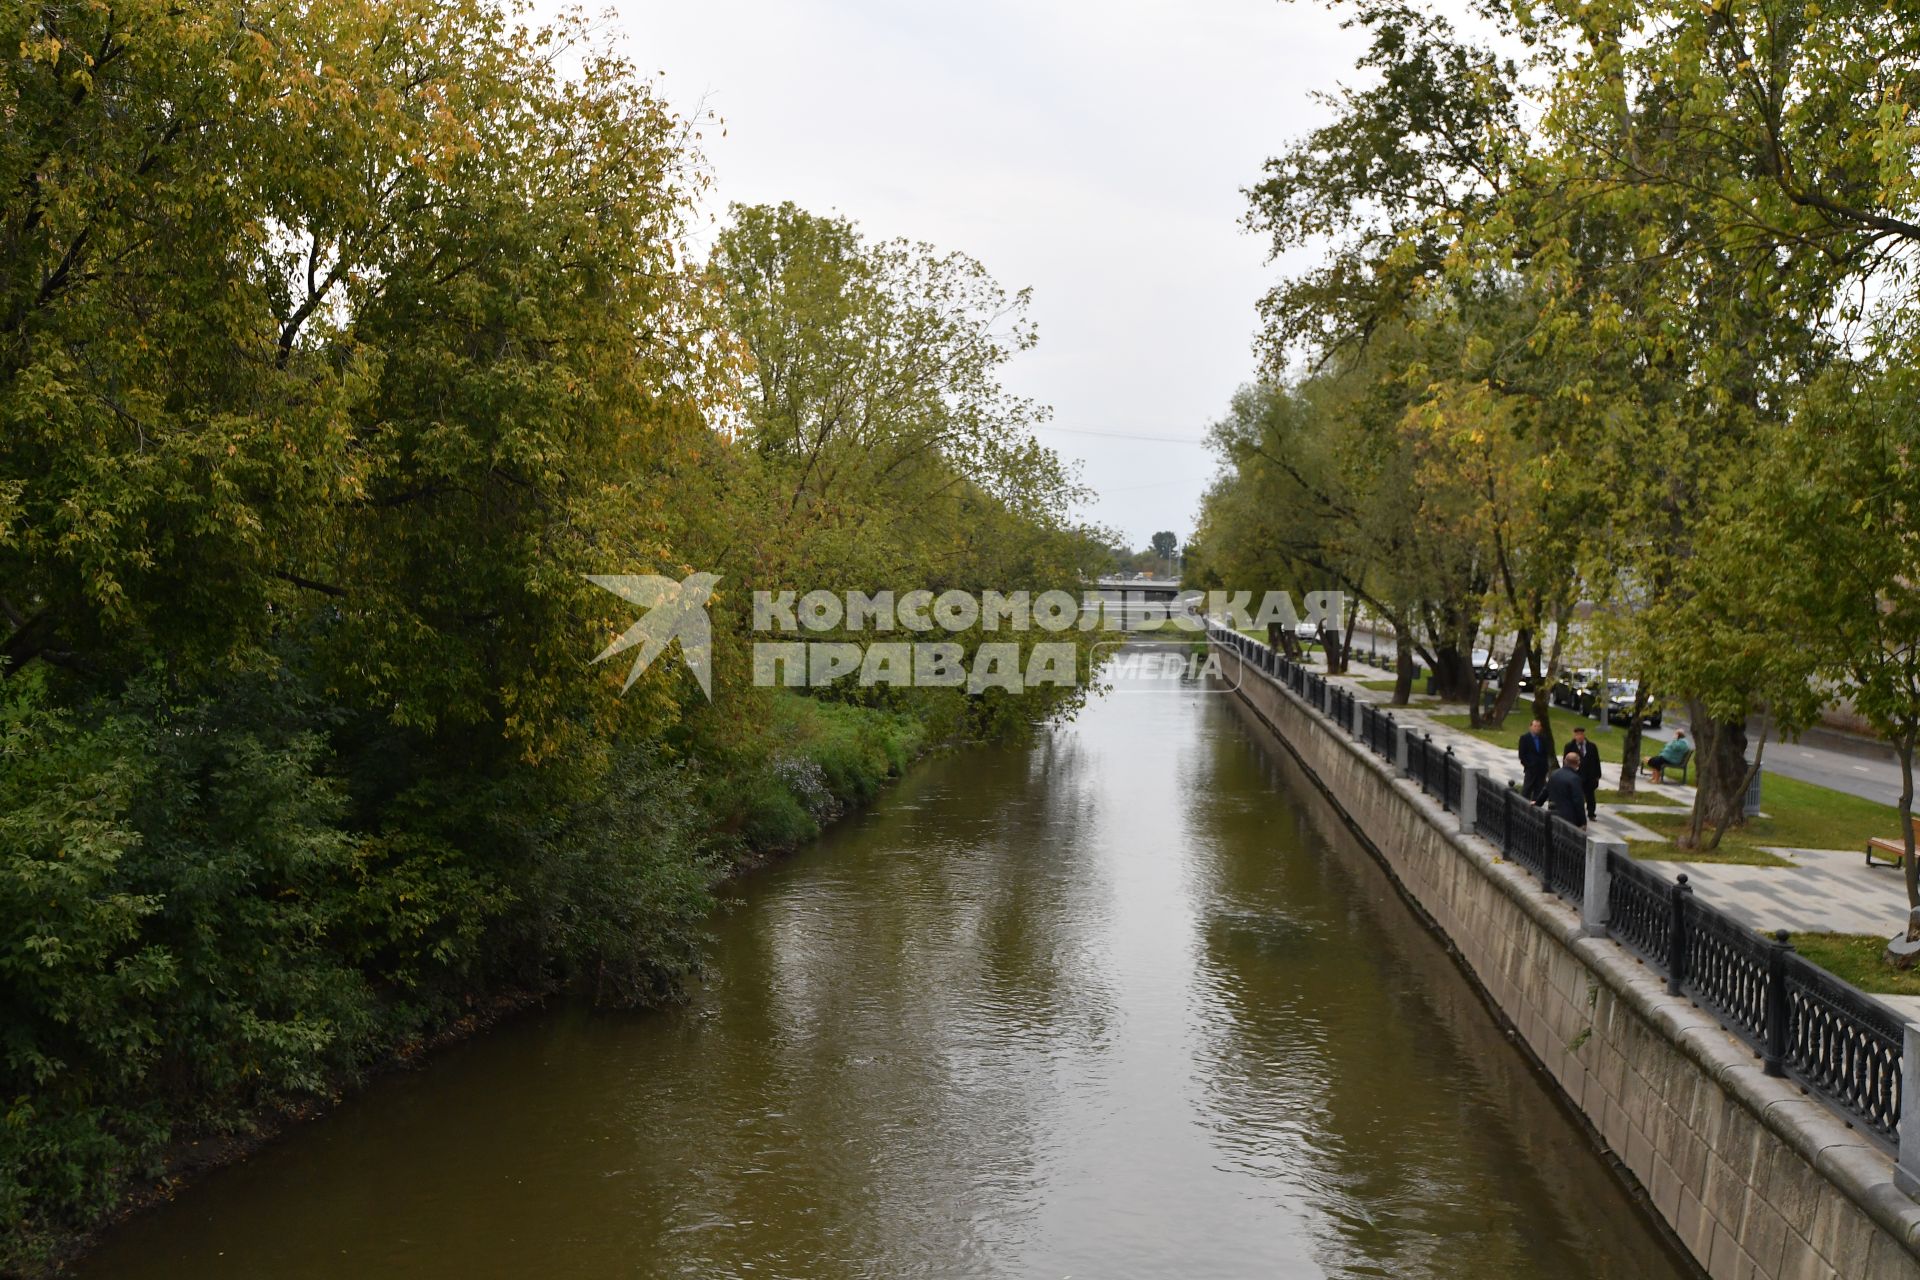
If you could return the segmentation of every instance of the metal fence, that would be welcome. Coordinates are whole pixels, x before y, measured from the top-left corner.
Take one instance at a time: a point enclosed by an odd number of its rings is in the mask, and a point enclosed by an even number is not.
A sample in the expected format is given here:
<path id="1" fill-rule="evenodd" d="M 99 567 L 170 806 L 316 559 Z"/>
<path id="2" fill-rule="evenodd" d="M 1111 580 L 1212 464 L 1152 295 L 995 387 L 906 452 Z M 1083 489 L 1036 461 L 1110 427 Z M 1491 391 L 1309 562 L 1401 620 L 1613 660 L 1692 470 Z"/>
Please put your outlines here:
<path id="1" fill-rule="evenodd" d="M 1894 1140 L 1901 1114 L 1903 1029 L 1899 1018 L 1886 1007 L 1789 950 L 1783 957 L 1785 1010 L 1781 1054 L 1786 1073 L 1864 1122 L 1869 1131 Z"/>
<path id="2" fill-rule="evenodd" d="M 1544 881 L 1546 877 L 1547 853 L 1550 831 L 1547 811 L 1530 803 L 1518 791 L 1508 788 L 1503 797 L 1508 808 L 1507 825 L 1508 840 L 1503 850 L 1510 859 Z"/>
<path id="3" fill-rule="evenodd" d="M 1470 790 L 1474 801 L 1473 830 L 1562 899 L 1579 905 L 1585 897 L 1588 858 L 1599 857 L 1606 882 L 1604 932 L 1665 978 L 1668 992 L 1693 998 L 1754 1050 L 1769 1074 L 1788 1076 L 1827 1101 L 1859 1128 L 1886 1143 L 1896 1142 L 1902 1104 L 1903 1022 L 1892 1010 L 1791 950 L 1784 931 L 1768 938 L 1697 898 L 1685 874 L 1671 881 L 1615 848 L 1590 848 L 1585 831 L 1550 814 L 1483 771 L 1466 769 L 1452 751 L 1408 733 L 1406 770 L 1425 794 L 1438 796 L 1446 810 L 1459 813 Z M 1375 754 L 1393 763 L 1400 731 L 1392 715 L 1250 638 L 1210 623 L 1208 635 L 1255 664 L 1351 733 L 1357 704 L 1359 739 Z"/>
<path id="4" fill-rule="evenodd" d="M 1549 820 L 1550 829 L 1546 847 L 1543 880 L 1547 889 L 1566 901 L 1579 904 L 1584 898 L 1588 844 L 1586 831 L 1554 815 Z"/>
<path id="5" fill-rule="evenodd" d="M 1366 736 L 1367 745 L 1376 754 L 1389 761 L 1395 760 L 1397 729 L 1392 712 L 1383 712 L 1370 708 L 1373 712 Z"/>
<path id="6" fill-rule="evenodd" d="M 1419 785 L 1423 793 L 1428 793 L 1427 781 L 1429 772 L 1427 762 L 1433 748 L 1430 735 L 1416 736 L 1409 731 L 1406 741 L 1406 767 L 1408 775 Z"/>

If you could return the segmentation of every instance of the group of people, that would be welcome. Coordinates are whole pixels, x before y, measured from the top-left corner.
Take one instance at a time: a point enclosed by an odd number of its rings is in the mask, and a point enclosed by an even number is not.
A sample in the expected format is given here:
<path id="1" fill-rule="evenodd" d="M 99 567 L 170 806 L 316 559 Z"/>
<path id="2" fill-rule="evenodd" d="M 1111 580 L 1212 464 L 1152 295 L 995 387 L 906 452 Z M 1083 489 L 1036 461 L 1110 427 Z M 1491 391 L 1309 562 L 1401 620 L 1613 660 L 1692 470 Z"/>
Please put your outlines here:
<path id="1" fill-rule="evenodd" d="M 1518 755 L 1523 771 L 1523 794 L 1536 805 L 1545 805 L 1553 814 L 1576 826 L 1583 827 L 1597 815 L 1597 793 L 1601 777 L 1601 759 L 1597 744 L 1588 739 L 1585 727 L 1577 725 L 1559 757 L 1559 768 L 1553 768 L 1552 745 L 1541 720 L 1536 718 L 1518 743 Z M 1664 768 L 1684 766 L 1692 751 L 1683 730 L 1645 765 L 1657 783 L 1664 780 Z"/>
<path id="2" fill-rule="evenodd" d="M 1544 804 L 1549 810 L 1571 824 L 1582 827 L 1597 814 L 1597 792 L 1601 778 L 1601 760 L 1597 745 L 1588 740 L 1584 726 L 1577 726 L 1559 757 L 1559 768 L 1552 768 L 1552 745 L 1541 720 L 1536 718 L 1519 741 L 1518 753 L 1523 772 L 1523 794 L 1536 805 Z"/>

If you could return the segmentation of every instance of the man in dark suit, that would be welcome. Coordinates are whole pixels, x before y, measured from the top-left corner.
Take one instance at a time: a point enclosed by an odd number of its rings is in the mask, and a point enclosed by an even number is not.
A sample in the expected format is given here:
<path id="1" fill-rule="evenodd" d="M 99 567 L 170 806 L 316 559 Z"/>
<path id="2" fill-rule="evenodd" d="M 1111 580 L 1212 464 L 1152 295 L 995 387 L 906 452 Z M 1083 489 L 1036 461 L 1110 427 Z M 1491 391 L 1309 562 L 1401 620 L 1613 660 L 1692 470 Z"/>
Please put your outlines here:
<path id="1" fill-rule="evenodd" d="M 1545 804 L 1554 815 L 1577 827 L 1585 828 L 1588 819 L 1586 793 L 1578 768 L 1579 758 L 1574 752 L 1569 751 L 1563 758 L 1562 767 L 1555 770 L 1547 780 L 1542 797 L 1535 801 L 1536 805 Z"/>
<path id="2" fill-rule="evenodd" d="M 1518 758 L 1523 770 L 1523 794 L 1529 801 L 1538 800 L 1542 793 L 1553 759 L 1550 741 L 1546 735 L 1541 721 L 1537 718 L 1531 721 L 1530 730 L 1519 739 Z"/>
<path id="3" fill-rule="evenodd" d="M 1585 727 L 1574 728 L 1572 740 L 1567 743 L 1564 752 L 1567 756 L 1579 756 L 1577 769 L 1583 784 L 1587 816 L 1591 818 L 1597 816 L 1596 794 L 1601 780 L 1601 760 L 1597 745 L 1587 739 Z"/>

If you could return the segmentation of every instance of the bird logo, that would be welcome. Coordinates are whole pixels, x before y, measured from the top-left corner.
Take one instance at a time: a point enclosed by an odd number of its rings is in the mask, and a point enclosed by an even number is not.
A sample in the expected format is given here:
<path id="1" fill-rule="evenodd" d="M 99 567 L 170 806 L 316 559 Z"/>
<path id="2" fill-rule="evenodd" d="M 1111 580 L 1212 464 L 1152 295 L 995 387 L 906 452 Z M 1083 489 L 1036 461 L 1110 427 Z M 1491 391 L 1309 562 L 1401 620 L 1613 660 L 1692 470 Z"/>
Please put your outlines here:
<path id="1" fill-rule="evenodd" d="M 677 639 L 688 668 L 711 701 L 711 628 L 706 606 L 719 575 L 696 571 L 680 582 L 656 575 L 586 575 L 596 585 L 648 611 L 592 660 L 596 664 L 636 646 L 640 646 L 621 691 L 624 695 L 658 655 Z"/>

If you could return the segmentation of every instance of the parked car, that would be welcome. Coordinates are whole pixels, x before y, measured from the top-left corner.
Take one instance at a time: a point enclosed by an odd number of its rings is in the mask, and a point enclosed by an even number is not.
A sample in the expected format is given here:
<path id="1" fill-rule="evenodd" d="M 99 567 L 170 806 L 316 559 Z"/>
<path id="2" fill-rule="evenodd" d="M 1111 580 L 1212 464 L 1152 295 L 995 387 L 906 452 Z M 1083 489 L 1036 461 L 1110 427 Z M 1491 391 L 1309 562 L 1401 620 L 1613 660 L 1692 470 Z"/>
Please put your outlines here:
<path id="1" fill-rule="evenodd" d="M 1577 710 L 1583 715 L 1591 714 L 1594 700 L 1594 690 L 1600 673 L 1597 668 L 1578 668 L 1562 671 L 1551 688 L 1551 700 L 1555 705 Z"/>
<path id="2" fill-rule="evenodd" d="M 1638 682 L 1630 680 L 1609 681 L 1606 717 L 1607 724 L 1626 725 L 1632 722 L 1633 710 L 1639 694 Z M 1640 725 L 1645 728 L 1660 728 L 1662 721 L 1661 707 L 1656 699 L 1649 697 L 1647 704 L 1640 717 Z"/>
<path id="3" fill-rule="evenodd" d="M 1500 676 L 1503 664 L 1487 649 L 1475 649 L 1472 653 L 1473 669 L 1480 678 L 1486 680 L 1494 680 Z"/>

